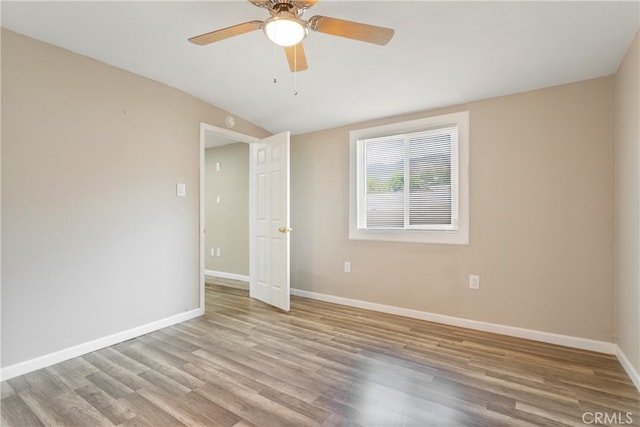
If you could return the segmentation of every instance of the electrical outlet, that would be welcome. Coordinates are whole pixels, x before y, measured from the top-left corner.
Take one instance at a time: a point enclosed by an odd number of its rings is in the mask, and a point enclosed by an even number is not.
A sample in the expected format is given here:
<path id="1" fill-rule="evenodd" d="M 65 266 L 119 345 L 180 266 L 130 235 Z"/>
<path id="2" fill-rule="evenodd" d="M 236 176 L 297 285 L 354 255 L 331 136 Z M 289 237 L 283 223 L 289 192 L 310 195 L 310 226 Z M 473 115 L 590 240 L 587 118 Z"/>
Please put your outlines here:
<path id="1" fill-rule="evenodd" d="M 480 287 L 480 279 L 479 275 L 469 275 L 469 288 L 471 289 L 478 290 Z"/>
<path id="2" fill-rule="evenodd" d="M 344 272 L 347 273 L 351 273 L 351 262 L 349 261 L 345 261 L 344 264 Z"/>

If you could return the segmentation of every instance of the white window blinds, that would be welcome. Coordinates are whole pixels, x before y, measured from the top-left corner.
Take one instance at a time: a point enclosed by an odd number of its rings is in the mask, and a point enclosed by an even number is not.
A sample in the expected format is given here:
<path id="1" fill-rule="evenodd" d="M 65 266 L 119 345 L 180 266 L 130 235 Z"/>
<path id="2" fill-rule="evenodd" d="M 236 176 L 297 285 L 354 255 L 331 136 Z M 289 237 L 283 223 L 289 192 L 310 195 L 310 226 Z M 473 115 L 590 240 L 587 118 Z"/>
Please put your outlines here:
<path id="1" fill-rule="evenodd" d="M 457 124 L 415 133 L 359 140 L 358 145 L 360 171 L 359 176 L 361 195 L 358 205 L 358 228 L 372 229 L 457 230 L 458 222 L 458 129 Z"/>

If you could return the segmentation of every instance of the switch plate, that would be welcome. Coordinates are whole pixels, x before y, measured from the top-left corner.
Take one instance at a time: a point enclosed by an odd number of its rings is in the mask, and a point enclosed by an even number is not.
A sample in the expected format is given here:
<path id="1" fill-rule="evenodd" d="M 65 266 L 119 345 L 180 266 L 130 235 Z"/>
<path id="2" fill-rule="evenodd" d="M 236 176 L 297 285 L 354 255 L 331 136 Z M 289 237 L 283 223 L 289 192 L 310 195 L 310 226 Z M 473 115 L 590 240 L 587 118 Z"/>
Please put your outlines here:
<path id="1" fill-rule="evenodd" d="M 210 255 L 213 257 L 215 257 L 215 248 L 211 248 L 210 251 Z"/>
<path id="2" fill-rule="evenodd" d="M 216 248 L 216 256 L 220 257 L 221 255 L 221 250 L 220 248 Z"/>
<path id="3" fill-rule="evenodd" d="M 221 169 L 221 164 L 220 162 L 216 162 L 216 171 L 220 171 Z"/>
<path id="4" fill-rule="evenodd" d="M 182 183 L 177 183 L 176 188 L 176 195 L 179 197 L 185 197 L 186 195 L 186 184 Z"/>
<path id="5" fill-rule="evenodd" d="M 480 286 L 480 279 L 479 275 L 469 275 L 469 288 L 471 289 L 478 290 Z"/>
<path id="6" fill-rule="evenodd" d="M 221 203 L 221 198 L 220 196 L 216 196 L 216 203 L 219 204 Z"/>

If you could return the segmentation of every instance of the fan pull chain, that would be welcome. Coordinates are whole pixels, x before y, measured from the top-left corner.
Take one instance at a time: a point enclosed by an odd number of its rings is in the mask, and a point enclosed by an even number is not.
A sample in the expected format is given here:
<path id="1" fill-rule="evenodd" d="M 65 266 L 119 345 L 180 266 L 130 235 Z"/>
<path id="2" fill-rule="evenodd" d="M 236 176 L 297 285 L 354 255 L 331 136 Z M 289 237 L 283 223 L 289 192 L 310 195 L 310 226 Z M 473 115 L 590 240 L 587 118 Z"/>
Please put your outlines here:
<path id="1" fill-rule="evenodd" d="M 295 97 L 296 96 L 298 95 L 297 86 L 297 71 L 298 73 L 297 66 L 297 45 L 295 45 L 294 48 L 294 89 L 293 93 Z"/>
<path id="2" fill-rule="evenodd" d="M 274 43 L 273 50 L 273 75 L 274 75 L 273 79 L 273 83 L 276 84 L 277 84 L 277 48 Z"/>

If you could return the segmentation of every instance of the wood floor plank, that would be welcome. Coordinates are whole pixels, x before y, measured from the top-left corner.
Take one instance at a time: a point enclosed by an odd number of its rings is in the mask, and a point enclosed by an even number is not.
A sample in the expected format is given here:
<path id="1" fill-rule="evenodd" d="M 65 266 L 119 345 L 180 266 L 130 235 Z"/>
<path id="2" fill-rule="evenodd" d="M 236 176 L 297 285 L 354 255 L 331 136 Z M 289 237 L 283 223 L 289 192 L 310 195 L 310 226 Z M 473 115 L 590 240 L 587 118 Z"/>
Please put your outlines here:
<path id="1" fill-rule="evenodd" d="M 19 393 L 25 390 L 29 390 L 32 393 L 42 396 L 53 396 L 65 393 L 72 390 L 60 379 L 60 377 L 52 373 L 48 367 L 34 372 L 29 373 L 24 375 L 21 380 L 15 379 L 10 380 L 10 384 L 15 391 Z M 19 386 L 14 386 L 14 384 L 18 384 L 19 381 Z"/>
<path id="2" fill-rule="evenodd" d="M 541 414 L 534 413 L 519 409 L 514 406 L 506 406 L 496 403 L 490 403 L 488 407 L 491 410 L 507 416 L 511 418 L 514 425 L 520 425 L 526 423 L 531 425 L 549 427 L 558 427 L 565 426 L 568 425 L 564 423 L 559 419 L 548 418 L 550 414 L 539 415 Z"/>
<path id="3" fill-rule="evenodd" d="M 30 388 L 30 385 L 27 380 L 27 374 L 20 376 L 12 378 L 6 381 L 6 382 L 13 391 L 14 393 L 18 393 L 22 391 L 26 390 Z"/>
<path id="4" fill-rule="evenodd" d="M 270 387 L 276 390 L 299 396 L 306 396 L 310 399 L 315 398 L 315 392 L 310 392 L 312 386 L 315 389 L 316 384 L 309 380 L 306 376 L 284 374 L 280 376 L 271 370 L 269 375 L 258 369 L 256 369 L 256 365 L 251 363 L 243 363 L 235 359 L 233 354 L 221 355 L 208 352 L 195 352 L 205 359 L 212 365 L 217 367 L 219 375 L 226 377 L 225 372 L 234 372 L 234 377 L 227 377 L 231 382 L 237 382 L 235 377 L 238 375 L 242 378 L 253 378 L 257 384 L 251 386 L 252 388 L 261 390 L 265 387 Z"/>
<path id="5" fill-rule="evenodd" d="M 146 366 L 155 369 L 161 369 L 163 365 L 178 367 L 182 366 L 187 363 L 187 361 L 172 355 L 162 350 L 146 344 L 141 340 L 133 340 L 125 345 L 121 344 L 115 346 L 118 351 Z"/>
<path id="6" fill-rule="evenodd" d="M 122 365 L 114 361 L 110 358 L 104 357 L 102 352 L 95 352 L 81 356 L 81 358 L 99 369 L 99 372 L 106 375 L 119 382 L 129 389 L 134 391 L 144 386 L 147 383 L 139 377 L 136 373 L 131 371 Z M 151 368 L 145 366 L 145 369 L 140 371 L 139 373 L 145 372 Z"/>
<path id="7" fill-rule="evenodd" d="M 272 388 L 266 388 L 259 393 L 260 395 L 289 408 L 296 412 L 304 415 L 313 420 L 319 422 L 323 422 L 327 420 L 332 413 L 301 399 L 306 395 L 300 395 L 300 399 L 289 394 L 278 391 Z"/>
<path id="8" fill-rule="evenodd" d="M 332 413 L 322 425 L 322 427 L 362 427 L 362 426 L 352 421 L 347 420 L 345 417 L 336 413 Z"/>
<path id="9" fill-rule="evenodd" d="M 203 397 L 248 421 L 256 425 L 293 426 L 307 426 L 316 425 L 318 424 L 304 416 L 284 406 L 270 400 L 250 390 L 237 387 L 235 384 L 225 381 L 219 381 L 216 385 L 208 384 L 194 391 Z"/>
<path id="10" fill-rule="evenodd" d="M 85 377 L 98 371 L 99 369 L 87 362 L 81 358 L 74 358 L 55 365 L 46 369 L 50 372 L 55 375 L 58 379 L 64 383 L 72 390 L 89 385 L 90 383 Z"/>
<path id="11" fill-rule="evenodd" d="M 89 384 L 85 386 L 77 389 L 74 391 L 107 418 L 114 424 L 117 425 L 122 423 L 134 417 L 136 413 L 119 399 L 115 399 L 111 396 L 93 384 Z"/>
<path id="12" fill-rule="evenodd" d="M 171 392 L 157 388 L 150 388 L 148 389 L 141 389 L 137 393 L 144 397 L 150 402 L 160 408 L 173 417 L 182 423 L 188 426 L 229 426 L 239 422 L 239 417 L 231 415 L 231 419 L 227 422 L 220 422 L 220 412 L 223 411 L 230 414 L 229 412 L 208 401 L 204 404 L 200 403 L 205 399 L 193 400 L 189 396 L 200 396 L 196 393 L 192 393 L 177 395 L 172 395 Z M 219 411 L 215 411 L 218 407 Z"/>
<path id="13" fill-rule="evenodd" d="M 9 384 L 9 383 L 5 381 L 0 383 L 1 399 L 4 399 L 9 397 L 13 395 L 15 395 L 15 393 L 13 389 Z"/>
<path id="14" fill-rule="evenodd" d="M 106 417 L 94 406 L 74 392 L 69 392 L 56 396 L 53 399 L 54 404 L 57 408 L 61 408 L 61 412 L 68 420 L 64 425 L 73 426 L 107 426 L 112 424 L 110 420 Z"/>
<path id="15" fill-rule="evenodd" d="M 92 353 L 108 361 L 113 365 L 137 375 L 151 368 L 125 355 L 118 351 L 113 347 L 108 347 Z"/>
<path id="16" fill-rule="evenodd" d="M 65 405 L 61 405 L 57 399 L 58 395 L 49 397 L 40 393 L 29 390 L 24 390 L 19 393 L 20 397 L 29 408 L 45 426 L 62 426 L 75 425 L 74 420 L 68 416 L 68 409 Z M 102 425 L 111 425 L 110 421 L 109 423 Z M 21 424 L 16 425 L 21 426 Z"/>
<path id="17" fill-rule="evenodd" d="M 640 427 L 640 394 L 614 356 L 358 309 L 293 296 L 288 314 L 249 297 L 245 289 L 206 284 L 205 315 L 2 383 L 2 427 L 27 426 L 215 426 L 226 427 L 333 426 L 456 426 L 485 427 L 508 426 L 580 426 L 585 412 L 612 414 L 631 414 L 631 426 Z"/>
<path id="18" fill-rule="evenodd" d="M 356 420 L 365 425 L 428 425 L 441 423 L 454 420 L 462 425 L 462 414 L 451 408 L 404 393 L 370 382 L 363 382 L 355 385 L 349 390 L 337 390 L 327 397 L 358 410 L 365 417 Z"/>
<path id="19" fill-rule="evenodd" d="M 1 402 L 0 413 L 2 421 L 0 424 L 4 425 L 25 426 L 45 426 L 42 422 L 31 409 L 27 406 L 19 395 L 13 394 L 13 395 L 4 397 Z"/>
<path id="20" fill-rule="evenodd" d="M 524 412 L 537 415 L 545 418 L 552 419 L 561 423 L 561 425 L 565 425 L 577 427 L 584 426 L 582 420 L 576 417 L 577 413 L 572 414 L 568 414 L 565 412 L 551 410 L 549 407 L 540 407 L 538 406 L 520 402 L 516 402 L 515 409 Z M 580 413 L 580 418 L 582 413 Z"/>
<path id="21" fill-rule="evenodd" d="M 215 384 L 218 380 L 221 377 L 233 382 L 241 386 L 254 389 L 258 393 L 262 391 L 266 386 L 263 384 L 258 382 L 255 377 L 246 376 L 242 374 L 213 363 L 203 358 L 199 364 L 188 364 L 183 367 L 185 371 L 200 379 L 206 383 L 210 383 Z"/>
<path id="22" fill-rule="evenodd" d="M 153 370 L 149 370 L 139 375 L 154 386 L 169 392 L 172 392 L 177 395 L 189 393 L 192 390 L 177 382 L 160 372 Z"/>
<path id="23" fill-rule="evenodd" d="M 156 339 L 156 340 L 174 348 L 188 353 L 195 351 L 199 348 L 199 345 L 190 343 L 178 337 L 174 337 L 170 335 L 166 334 L 164 330 L 159 330 L 147 335 L 149 337 Z"/>
<path id="24" fill-rule="evenodd" d="M 129 427 L 138 426 L 169 427 L 185 427 L 186 425 L 182 423 L 167 413 L 162 409 L 137 393 L 132 393 L 122 400 L 135 412 L 136 416 L 120 424 L 120 426 Z"/>

